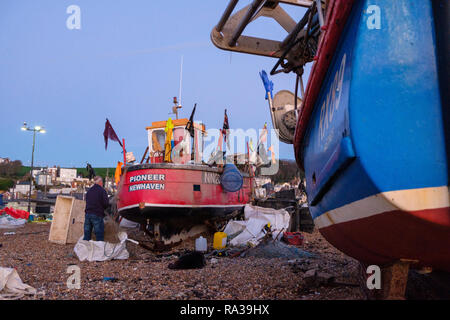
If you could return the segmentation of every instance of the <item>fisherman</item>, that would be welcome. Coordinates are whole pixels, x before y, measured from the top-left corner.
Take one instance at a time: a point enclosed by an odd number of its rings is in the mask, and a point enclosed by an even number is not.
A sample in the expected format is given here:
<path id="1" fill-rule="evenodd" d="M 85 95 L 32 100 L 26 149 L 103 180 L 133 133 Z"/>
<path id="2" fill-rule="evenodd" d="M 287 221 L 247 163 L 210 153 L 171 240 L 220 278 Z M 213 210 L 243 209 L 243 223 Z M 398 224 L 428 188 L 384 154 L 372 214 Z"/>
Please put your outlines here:
<path id="1" fill-rule="evenodd" d="M 86 194 L 86 204 L 85 215 L 84 232 L 84 236 L 83 240 L 91 240 L 92 229 L 94 229 L 96 241 L 104 241 L 104 223 L 103 219 L 105 216 L 104 211 L 109 207 L 109 202 L 107 193 L 103 187 L 103 179 L 99 176 L 94 176 L 94 185 L 90 188 Z"/>

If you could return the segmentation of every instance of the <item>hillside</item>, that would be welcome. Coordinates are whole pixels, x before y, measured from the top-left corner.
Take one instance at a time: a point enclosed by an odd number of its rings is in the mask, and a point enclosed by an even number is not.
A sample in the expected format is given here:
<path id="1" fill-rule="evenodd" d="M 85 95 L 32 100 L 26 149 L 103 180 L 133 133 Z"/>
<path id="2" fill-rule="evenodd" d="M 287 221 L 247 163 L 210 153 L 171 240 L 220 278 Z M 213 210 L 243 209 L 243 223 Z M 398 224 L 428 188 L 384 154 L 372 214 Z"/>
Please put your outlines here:
<path id="1" fill-rule="evenodd" d="M 29 166 L 21 166 L 21 165 L 16 168 L 12 169 L 10 172 L 5 171 L 5 172 L 0 171 L 0 178 L 7 179 L 5 178 L 12 179 L 20 179 L 22 178 L 30 172 L 31 167 Z M 104 178 L 106 177 L 107 171 L 110 178 L 114 174 L 115 168 L 94 168 L 96 175 L 100 175 Z M 83 177 L 87 177 L 87 173 L 86 168 L 76 168 L 77 170 L 77 175 L 82 175 Z M 40 167 L 35 167 L 35 169 L 42 168 Z"/>
<path id="2" fill-rule="evenodd" d="M 115 168 L 94 168 L 95 174 L 105 178 L 106 176 L 108 170 L 108 175 L 110 178 L 113 174 L 114 176 Z M 22 166 L 19 171 L 18 174 L 19 177 L 23 177 L 25 175 L 30 172 L 31 167 L 27 166 Z M 76 168 L 77 170 L 77 175 L 82 175 L 80 176 L 86 177 L 88 176 L 86 168 Z"/>

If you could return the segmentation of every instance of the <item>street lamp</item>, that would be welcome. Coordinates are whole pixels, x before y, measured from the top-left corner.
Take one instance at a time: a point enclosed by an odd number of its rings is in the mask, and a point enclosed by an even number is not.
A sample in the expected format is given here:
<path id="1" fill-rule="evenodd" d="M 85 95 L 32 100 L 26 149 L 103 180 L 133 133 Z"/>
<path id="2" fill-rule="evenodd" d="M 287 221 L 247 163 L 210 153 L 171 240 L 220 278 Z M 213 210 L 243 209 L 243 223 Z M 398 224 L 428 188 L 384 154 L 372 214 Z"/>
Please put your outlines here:
<path id="1" fill-rule="evenodd" d="M 36 132 L 42 133 L 46 132 L 44 128 L 40 126 L 36 126 L 33 128 L 28 127 L 26 122 L 24 122 L 22 128 L 21 126 L 21 130 L 26 131 L 32 131 L 33 133 L 33 137 L 32 154 L 32 158 L 30 176 L 30 186 L 29 190 L 28 207 L 28 212 L 32 213 L 31 212 L 31 196 L 32 182 L 33 174 L 34 160 L 34 156 L 35 142 Z"/>

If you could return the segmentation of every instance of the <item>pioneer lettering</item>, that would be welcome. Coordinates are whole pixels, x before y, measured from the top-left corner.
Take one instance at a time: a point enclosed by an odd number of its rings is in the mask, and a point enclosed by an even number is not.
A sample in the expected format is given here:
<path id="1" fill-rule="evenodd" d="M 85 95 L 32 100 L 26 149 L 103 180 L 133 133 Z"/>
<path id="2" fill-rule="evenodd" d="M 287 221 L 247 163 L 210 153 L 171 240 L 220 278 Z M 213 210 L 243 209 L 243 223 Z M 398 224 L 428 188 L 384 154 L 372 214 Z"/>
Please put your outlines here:
<path id="1" fill-rule="evenodd" d="M 130 183 L 134 182 L 155 181 L 164 181 L 165 179 L 165 174 L 140 174 L 142 175 L 131 176 L 129 180 Z"/>

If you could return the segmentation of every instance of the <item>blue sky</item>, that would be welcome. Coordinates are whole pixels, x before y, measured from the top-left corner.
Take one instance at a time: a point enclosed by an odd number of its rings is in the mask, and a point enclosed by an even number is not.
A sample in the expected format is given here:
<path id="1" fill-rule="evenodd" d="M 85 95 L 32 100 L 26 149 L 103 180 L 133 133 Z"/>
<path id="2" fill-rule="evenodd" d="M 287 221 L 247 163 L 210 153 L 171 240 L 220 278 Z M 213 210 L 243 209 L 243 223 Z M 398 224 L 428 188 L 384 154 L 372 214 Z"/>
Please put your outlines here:
<path id="1" fill-rule="evenodd" d="M 183 107 L 179 117 L 189 117 L 193 104 L 197 103 L 196 119 L 201 120 L 209 127 L 222 127 L 223 111 L 226 107 L 231 128 L 261 128 L 266 120 L 271 128 L 267 102 L 264 98 L 264 91 L 258 72 L 264 68 L 268 73 L 277 60 L 269 58 L 229 52 L 217 49 L 210 41 L 210 31 L 218 21 L 228 2 L 224 0 L 165 1 L 161 0 L 111 0 L 1 0 L 0 5 L 0 107 L 1 112 L 0 141 L 0 156 L 22 161 L 27 166 L 31 161 L 32 133 L 20 131 L 22 123 L 45 126 L 47 133 L 36 137 L 35 165 L 44 166 L 60 165 L 64 167 L 85 166 L 86 160 L 96 167 L 113 166 L 122 158 L 120 145 L 111 141 L 105 151 L 103 137 L 105 118 L 109 119 L 118 136 L 125 139 L 128 151 L 133 151 L 139 160 L 147 144 L 145 127 L 156 121 L 168 119 L 173 97 L 178 95 L 181 56 L 184 56 L 182 97 Z M 277 24 L 262 20 L 250 27 L 245 35 L 262 35 L 274 39 L 282 39 L 287 34 Z M 81 30 L 70 30 L 66 27 L 67 9 L 71 4 L 81 7 Z M 294 91 L 295 75 L 280 74 L 271 78 L 275 85 L 275 92 L 285 89 Z M 280 158 L 294 158 L 292 145 L 280 144 Z M 289 11 L 297 21 L 303 8 Z M 244 0 L 239 7 L 250 3 Z"/>

